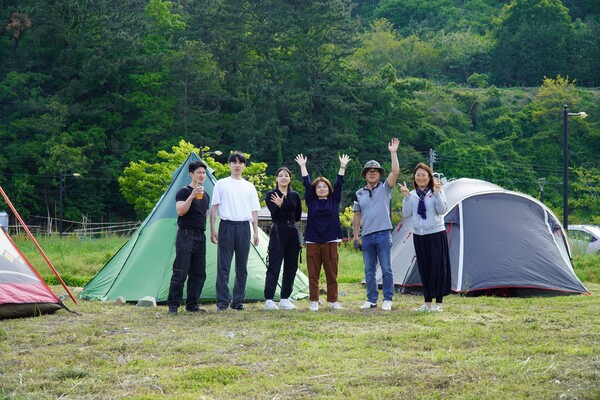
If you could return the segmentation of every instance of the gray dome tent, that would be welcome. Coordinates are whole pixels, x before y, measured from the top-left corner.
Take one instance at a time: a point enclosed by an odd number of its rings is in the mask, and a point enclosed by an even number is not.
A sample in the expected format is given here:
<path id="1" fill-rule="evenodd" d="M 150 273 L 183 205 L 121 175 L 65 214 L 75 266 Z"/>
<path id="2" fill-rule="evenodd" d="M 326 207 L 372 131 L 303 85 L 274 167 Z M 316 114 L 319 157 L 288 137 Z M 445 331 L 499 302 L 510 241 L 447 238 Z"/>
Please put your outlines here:
<path id="1" fill-rule="evenodd" d="M 473 294 L 524 295 L 550 293 L 589 293 L 574 273 L 565 234 L 555 215 L 542 203 L 527 195 L 507 190 L 486 181 L 463 178 L 446 183 L 443 188 L 448 202 L 448 210 L 445 216 L 446 230 L 449 242 L 452 273 L 452 291 Z M 421 283 L 412 238 L 412 224 L 407 219 L 392 232 L 392 264 L 395 285 L 400 286 L 402 292 L 420 292 Z M 378 280 L 381 284 L 381 274 L 378 268 Z"/>

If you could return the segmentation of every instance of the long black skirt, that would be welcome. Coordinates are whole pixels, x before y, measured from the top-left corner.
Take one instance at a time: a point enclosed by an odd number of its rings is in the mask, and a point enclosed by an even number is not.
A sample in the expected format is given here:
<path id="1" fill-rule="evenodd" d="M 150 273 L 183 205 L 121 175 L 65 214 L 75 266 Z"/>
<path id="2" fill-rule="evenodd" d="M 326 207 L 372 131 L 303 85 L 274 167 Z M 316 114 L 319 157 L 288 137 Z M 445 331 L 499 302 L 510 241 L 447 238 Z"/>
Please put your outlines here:
<path id="1" fill-rule="evenodd" d="M 413 239 L 417 260 L 418 267 L 423 287 L 423 294 L 425 299 L 432 299 L 450 294 L 452 279 L 451 274 L 450 259 L 446 231 L 424 235 L 413 235 Z"/>

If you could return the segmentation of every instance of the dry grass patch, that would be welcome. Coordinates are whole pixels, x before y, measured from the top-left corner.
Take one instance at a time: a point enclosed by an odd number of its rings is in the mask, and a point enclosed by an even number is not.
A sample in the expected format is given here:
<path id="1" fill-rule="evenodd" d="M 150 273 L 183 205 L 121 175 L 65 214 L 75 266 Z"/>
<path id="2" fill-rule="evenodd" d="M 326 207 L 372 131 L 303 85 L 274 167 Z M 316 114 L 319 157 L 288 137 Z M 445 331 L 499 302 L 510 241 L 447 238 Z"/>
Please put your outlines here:
<path id="1" fill-rule="evenodd" d="M 164 306 L 148 309 L 97 302 L 83 302 L 77 306 L 70 305 L 80 316 L 61 311 L 49 316 L 0 321 L 0 398 L 20 398 L 107 399 L 112 398 L 232 399 L 245 398 L 270 399 L 346 398 L 363 399 L 395 398 L 438 399 L 558 398 L 565 399 L 600 398 L 600 302 L 596 296 L 575 296 L 532 298 L 472 298 L 449 296 L 444 313 L 417 313 L 411 310 L 421 304 L 421 298 L 397 295 L 392 312 L 358 309 L 364 300 L 364 288 L 357 284 L 341 284 L 343 310 L 333 311 L 325 307 L 317 313 L 308 311 L 308 301 L 300 301 L 298 310 L 265 312 L 261 303 L 251 304 L 242 313 L 232 310 L 217 315 L 214 305 L 207 305 L 207 314 L 168 317 Z M 599 292 L 600 285 L 588 284 L 590 291 Z"/>

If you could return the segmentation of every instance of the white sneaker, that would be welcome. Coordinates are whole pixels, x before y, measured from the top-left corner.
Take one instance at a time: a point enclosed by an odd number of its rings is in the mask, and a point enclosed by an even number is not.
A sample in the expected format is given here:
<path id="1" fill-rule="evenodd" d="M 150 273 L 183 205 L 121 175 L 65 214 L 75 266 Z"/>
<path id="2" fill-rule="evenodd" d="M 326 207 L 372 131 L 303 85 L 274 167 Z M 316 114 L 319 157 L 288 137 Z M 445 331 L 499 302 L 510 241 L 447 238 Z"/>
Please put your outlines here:
<path id="1" fill-rule="evenodd" d="M 431 305 L 433 306 L 427 311 L 432 312 L 442 312 L 443 310 L 441 306 L 442 305 L 436 304 L 435 305 Z"/>
<path id="2" fill-rule="evenodd" d="M 414 309 L 414 311 L 421 312 L 429 311 L 430 310 L 430 306 L 429 308 L 426 304 L 423 304 L 422 306 L 416 309 Z"/>
<path id="3" fill-rule="evenodd" d="M 343 309 L 343 308 L 340 303 L 336 301 L 337 302 L 330 303 L 331 308 L 335 310 L 339 309 Z"/>
<path id="4" fill-rule="evenodd" d="M 384 300 L 381 309 L 385 311 L 390 311 L 392 307 L 392 301 Z"/>
<path id="5" fill-rule="evenodd" d="M 377 307 L 377 303 L 374 303 L 367 301 L 359 308 L 364 309 L 376 308 Z"/>
<path id="6" fill-rule="evenodd" d="M 279 309 L 275 302 L 272 300 L 269 299 L 265 301 L 265 310 L 277 310 Z"/>
<path id="7" fill-rule="evenodd" d="M 318 311 L 319 307 L 319 305 L 318 301 L 311 301 L 310 304 L 310 310 L 313 311 Z"/>
<path id="8" fill-rule="evenodd" d="M 288 299 L 281 299 L 279 303 L 279 308 L 283 310 L 291 310 L 296 309 L 296 306 Z"/>

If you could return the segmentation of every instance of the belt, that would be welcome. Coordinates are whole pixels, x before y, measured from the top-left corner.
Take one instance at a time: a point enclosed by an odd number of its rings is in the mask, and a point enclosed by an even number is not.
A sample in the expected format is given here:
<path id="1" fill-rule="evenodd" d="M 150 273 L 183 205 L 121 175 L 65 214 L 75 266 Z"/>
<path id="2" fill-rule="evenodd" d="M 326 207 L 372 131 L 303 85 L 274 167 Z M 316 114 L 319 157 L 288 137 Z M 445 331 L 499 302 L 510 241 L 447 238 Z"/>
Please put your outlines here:
<path id="1" fill-rule="evenodd" d="M 284 221 L 273 221 L 273 224 L 282 224 L 291 225 L 295 224 L 295 221 L 293 220 L 288 220 Z"/>
<path id="2" fill-rule="evenodd" d="M 242 225 L 247 224 L 251 221 L 239 221 L 225 220 L 221 220 L 222 223 L 224 223 L 236 225 Z"/>

